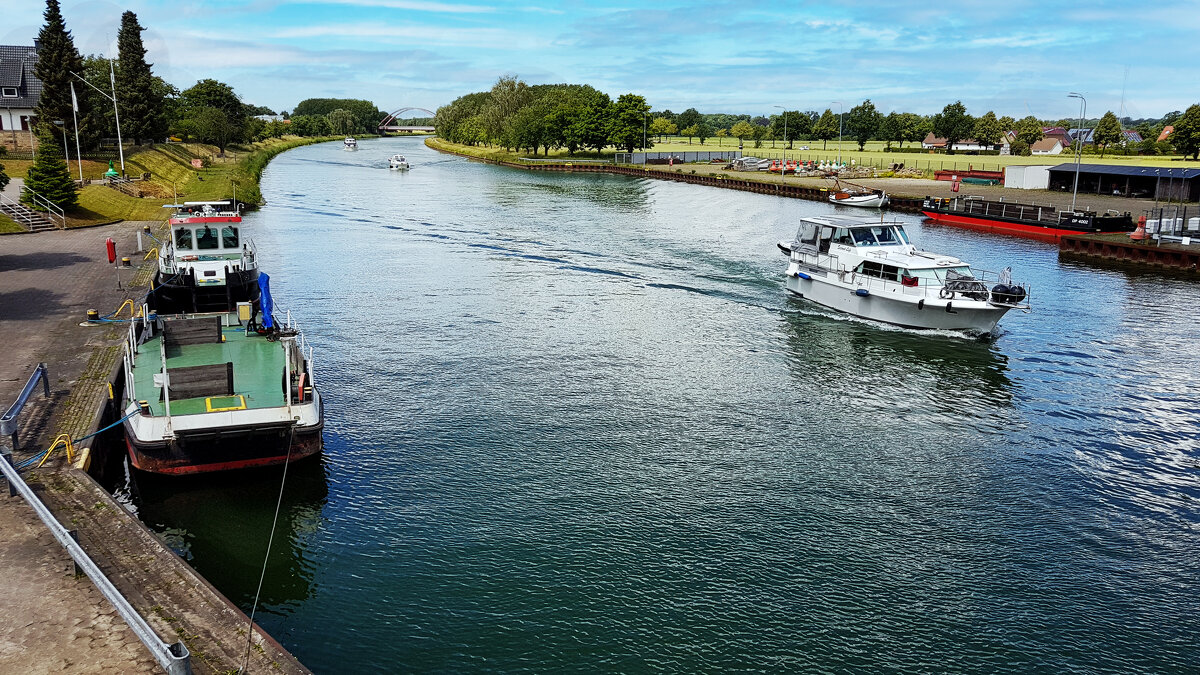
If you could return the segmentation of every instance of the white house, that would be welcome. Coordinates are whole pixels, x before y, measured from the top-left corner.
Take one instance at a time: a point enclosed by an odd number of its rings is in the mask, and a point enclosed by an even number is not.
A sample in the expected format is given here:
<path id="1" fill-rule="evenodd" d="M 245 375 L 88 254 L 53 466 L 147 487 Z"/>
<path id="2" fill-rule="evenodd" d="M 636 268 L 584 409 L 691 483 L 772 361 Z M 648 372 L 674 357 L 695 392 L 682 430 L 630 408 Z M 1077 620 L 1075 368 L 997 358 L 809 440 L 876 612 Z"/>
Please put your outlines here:
<path id="1" fill-rule="evenodd" d="M 11 148 L 23 147 L 27 149 L 33 145 L 31 121 L 42 90 L 42 83 L 33 73 L 37 58 L 36 47 L 0 45 L 0 143 Z"/>
<path id="2" fill-rule="evenodd" d="M 963 139 L 955 142 L 952 150 L 965 152 L 974 151 L 999 151 L 1003 154 L 1008 154 L 1009 138 L 1002 136 L 1000 142 L 993 144 L 982 144 L 974 139 Z M 922 142 L 922 149 L 946 149 L 947 139 L 936 137 L 931 131 Z"/>
<path id="3" fill-rule="evenodd" d="M 1061 139 L 1053 136 L 1048 136 L 1030 146 L 1031 155 L 1056 155 L 1061 154 L 1064 150 L 1064 145 Z"/>

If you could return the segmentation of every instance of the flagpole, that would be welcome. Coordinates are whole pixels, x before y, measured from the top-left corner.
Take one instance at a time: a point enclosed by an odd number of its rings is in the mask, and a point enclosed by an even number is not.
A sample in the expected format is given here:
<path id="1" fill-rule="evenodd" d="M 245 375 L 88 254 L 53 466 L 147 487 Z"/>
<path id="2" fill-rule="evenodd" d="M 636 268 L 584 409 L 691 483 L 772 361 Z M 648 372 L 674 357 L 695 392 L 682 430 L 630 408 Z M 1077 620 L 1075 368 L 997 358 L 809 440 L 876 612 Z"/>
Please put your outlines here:
<path id="1" fill-rule="evenodd" d="M 77 116 L 78 106 L 75 89 L 74 90 L 73 81 L 70 81 L 70 87 L 72 98 L 73 112 L 74 130 L 77 149 L 77 164 L 80 182 L 83 183 L 83 178 L 81 158 L 80 145 L 78 135 L 78 125 Z"/>
<path id="2" fill-rule="evenodd" d="M 120 130 L 119 116 L 115 88 L 115 75 L 112 60 L 110 57 L 110 81 L 112 88 L 112 98 L 114 105 L 114 113 L 117 131 L 119 156 L 121 162 L 122 176 L 125 176 L 125 167 L 122 142 Z"/>

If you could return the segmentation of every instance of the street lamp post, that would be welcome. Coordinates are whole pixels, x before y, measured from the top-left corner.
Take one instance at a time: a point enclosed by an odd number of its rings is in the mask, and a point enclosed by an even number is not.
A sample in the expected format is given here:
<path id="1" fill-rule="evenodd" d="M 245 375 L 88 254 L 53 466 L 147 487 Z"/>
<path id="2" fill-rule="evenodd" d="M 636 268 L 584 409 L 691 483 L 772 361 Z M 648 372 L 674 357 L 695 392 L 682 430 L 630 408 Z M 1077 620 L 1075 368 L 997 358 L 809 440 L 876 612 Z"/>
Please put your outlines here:
<path id="1" fill-rule="evenodd" d="M 839 101 L 832 101 L 839 105 L 839 126 L 838 149 L 838 157 L 837 161 L 839 168 L 841 164 L 842 139 L 843 123 L 843 102 Z"/>
<path id="2" fill-rule="evenodd" d="M 1074 180 L 1072 204 L 1071 207 L 1073 213 L 1075 209 L 1081 157 L 1082 153 L 1083 120 L 1086 113 L 1086 99 L 1083 95 L 1076 92 L 1069 92 L 1068 97 L 1073 98 L 1077 98 L 1081 100 L 1081 107 L 1080 118 L 1076 142 L 1077 146 L 1076 151 L 1076 168 Z"/>
<path id="3" fill-rule="evenodd" d="M 648 111 L 644 110 L 643 113 L 643 150 L 644 160 L 643 164 L 645 164 L 645 156 L 647 152 L 646 144 L 647 142 L 647 119 Z"/>
<path id="4" fill-rule="evenodd" d="M 787 125 L 786 108 L 783 106 L 776 105 L 772 107 L 783 109 L 784 135 L 785 146 L 783 154 L 783 161 L 780 168 L 781 183 L 785 173 L 786 165 L 787 144 L 788 140 L 787 131 Z"/>

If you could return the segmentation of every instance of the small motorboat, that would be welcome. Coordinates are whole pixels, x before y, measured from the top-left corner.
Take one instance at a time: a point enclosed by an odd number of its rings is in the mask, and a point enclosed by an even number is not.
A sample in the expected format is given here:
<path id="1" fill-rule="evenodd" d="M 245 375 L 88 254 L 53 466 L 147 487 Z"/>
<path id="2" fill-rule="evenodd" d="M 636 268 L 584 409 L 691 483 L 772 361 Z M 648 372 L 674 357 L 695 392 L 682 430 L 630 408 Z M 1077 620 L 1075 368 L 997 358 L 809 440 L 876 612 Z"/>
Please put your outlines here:
<path id="1" fill-rule="evenodd" d="M 350 151 L 357 150 L 357 142 L 355 138 L 351 137 L 346 137 L 344 140 L 344 149 Z"/>
<path id="2" fill-rule="evenodd" d="M 832 215 L 804 218 L 793 241 L 780 241 L 778 246 L 789 259 L 785 282 L 789 292 L 834 310 L 869 319 L 908 328 L 949 330 L 978 334 L 992 333 L 1000 320 L 1009 310 L 1029 311 L 1029 286 L 1014 283 L 1007 269 L 998 275 L 977 269 L 954 257 L 922 251 L 911 244 L 902 224 L 858 216 Z"/>
<path id="3" fill-rule="evenodd" d="M 395 154 L 389 158 L 389 169 L 404 171 L 410 169 L 410 165 L 405 158 L 405 157 L 399 154 Z"/>
<path id="4" fill-rule="evenodd" d="M 888 204 L 888 197 L 882 189 L 874 189 L 844 181 L 837 181 L 836 188 L 830 191 L 829 201 L 834 204 L 871 208 L 882 208 Z"/>

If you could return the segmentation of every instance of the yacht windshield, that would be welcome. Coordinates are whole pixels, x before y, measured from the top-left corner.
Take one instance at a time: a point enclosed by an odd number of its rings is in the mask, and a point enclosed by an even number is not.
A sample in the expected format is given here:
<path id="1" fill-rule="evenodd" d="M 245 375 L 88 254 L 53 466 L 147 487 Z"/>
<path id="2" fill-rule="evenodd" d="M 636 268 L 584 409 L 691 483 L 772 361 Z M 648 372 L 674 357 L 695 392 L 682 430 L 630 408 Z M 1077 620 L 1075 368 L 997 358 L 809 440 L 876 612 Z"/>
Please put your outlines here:
<path id="1" fill-rule="evenodd" d="M 224 227 L 221 232 L 222 248 L 229 249 L 236 249 L 239 245 L 239 241 L 238 228 L 232 227 Z"/>

